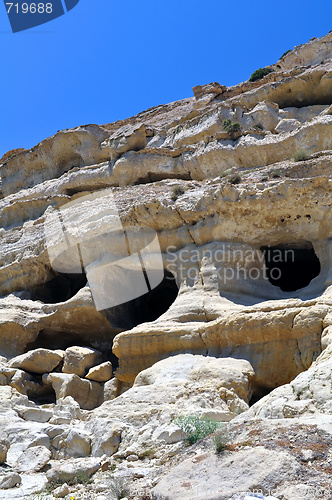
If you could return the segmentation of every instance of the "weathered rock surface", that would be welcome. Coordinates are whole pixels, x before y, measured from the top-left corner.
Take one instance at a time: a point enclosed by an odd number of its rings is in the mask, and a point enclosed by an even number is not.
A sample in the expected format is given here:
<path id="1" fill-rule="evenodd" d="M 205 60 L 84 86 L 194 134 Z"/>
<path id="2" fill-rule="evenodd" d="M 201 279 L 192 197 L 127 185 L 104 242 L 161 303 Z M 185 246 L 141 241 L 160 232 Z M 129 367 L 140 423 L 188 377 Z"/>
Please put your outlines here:
<path id="1" fill-rule="evenodd" d="M 75 374 L 57 373 L 51 373 L 49 376 L 56 395 L 57 400 L 71 396 L 76 401 L 77 401 L 82 409 L 92 409 L 102 402 L 102 386 L 97 382 L 90 381 L 85 379 L 82 379 Z"/>
<path id="2" fill-rule="evenodd" d="M 81 377 L 84 377 L 89 369 L 93 366 L 97 364 L 101 357 L 101 353 L 95 349 L 84 347 L 74 346 L 69 348 L 65 350 L 62 372 L 65 373 L 75 374 Z"/>
<path id="3" fill-rule="evenodd" d="M 111 362 L 105 362 L 101 364 L 94 367 L 90 369 L 86 376 L 87 380 L 92 380 L 98 382 L 105 382 L 111 379 L 112 375 L 112 366 Z"/>
<path id="4" fill-rule="evenodd" d="M 19 457 L 16 465 L 16 469 L 20 472 L 37 472 L 43 468 L 47 464 L 51 458 L 52 454 L 50 450 L 44 446 L 33 446 L 24 451 Z"/>
<path id="5" fill-rule="evenodd" d="M 20 475 L 16 472 L 8 472 L 5 474 L 0 476 L 0 490 L 3 489 L 10 489 L 20 485 L 21 483 L 21 479 Z"/>
<path id="6" fill-rule="evenodd" d="M 194 87 L 194 97 L 150 109 L 131 118 L 111 124 L 85 126 L 59 132 L 30 150 L 14 149 L 1 158 L 0 235 L 0 462 L 23 472 L 0 474 L 0 498 L 27 498 L 54 480 L 73 482 L 75 477 L 93 478 L 90 486 L 75 485 L 93 499 L 106 497 L 116 479 L 129 484 L 128 499 L 155 494 L 161 499 L 210 498 L 238 500 L 258 488 L 267 497 L 300 500 L 307 488 L 308 498 L 317 498 L 317 488 L 324 486 L 327 499 L 331 496 L 331 466 L 332 253 L 331 248 L 332 226 L 332 32 L 293 49 L 270 67 L 275 70 L 262 79 L 227 88 L 216 82 Z M 125 229 L 146 227 L 157 233 L 165 275 L 159 286 L 130 301 L 98 311 L 91 290 L 96 285 L 104 295 L 105 259 L 132 249 L 127 235 L 126 245 L 109 231 L 116 215 Z M 223 455 L 215 455 L 212 436 L 186 449 L 176 416 L 205 415 L 222 422 L 228 443 Z M 74 231 L 54 224 L 55 216 L 68 202 Z M 66 257 L 67 273 L 53 265 L 51 253 L 60 249 Z M 135 253 L 145 248 L 146 233 L 136 232 Z M 65 228 L 71 248 L 59 248 Z M 74 271 L 72 257 L 75 244 L 80 259 Z M 159 257 L 152 253 L 148 263 L 156 266 Z M 95 281 L 88 274 L 98 267 Z M 71 487 L 58 494 L 72 494 Z M 48 474 L 39 471 L 47 464 Z"/>
<path id="7" fill-rule="evenodd" d="M 277 452 L 259 447 L 249 450 L 242 450 L 236 453 L 226 454 L 223 458 L 211 453 L 202 454 L 198 463 L 194 467 L 195 459 L 191 458 L 184 461 L 161 480 L 153 491 L 163 499 L 168 500 L 215 498 L 222 500 L 227 500 L 236 494 L 248 492 L 255 490 L 258 483 L 263 486 L 265 491 L 275 491 L 278 484 L 292 478 L 297 472 L 297 464 L 295 459 L 283 452 Z"/>
<path id="8" fill-rule="evenodd" d="M 24 370 L 35 373 L 45 373 L 53 371 L 60 363 L 63 359 L 64 353 L 59 350 L 57 351 L 53 351 L 46 349 L 42 349 L 40 348 L 26 353 L 16 357 L 10 360 L 9 366 L 14 368 L 18 368 Z"/>

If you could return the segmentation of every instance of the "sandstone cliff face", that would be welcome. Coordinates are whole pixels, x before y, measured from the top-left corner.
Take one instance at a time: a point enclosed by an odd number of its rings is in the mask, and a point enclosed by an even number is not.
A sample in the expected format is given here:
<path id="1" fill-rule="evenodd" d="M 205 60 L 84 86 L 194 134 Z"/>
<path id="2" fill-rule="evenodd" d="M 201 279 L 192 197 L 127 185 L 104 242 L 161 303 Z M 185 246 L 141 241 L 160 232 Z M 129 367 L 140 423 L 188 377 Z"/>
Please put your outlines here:
<path id="1" fill-rule="evenodd" d="M 64 428 L 62 440 L 49 445 L 55 459 L 73 456 L 114 454 L 139 456 L 146 441 L 174 444 L 181 438 L 180 430 L 170 426 L 176 399 L 182 412 L 205 412 L 218 420 L 240 422 L 268 419 L 300 418 L 330 412 L 330 354 L 332 323 L 331 248 L 332 226 L 332 33 L 295 48 L 271 67 L 274 71 L 262 79 L 228 88 L 216 83 L 194 87 L 194 97 L 150 109 L 134 117 L 113 124 L 89 125 L 59 132 L 28 151 L 14 150 L 1 159 L 0 238 L 0 352 L 2 356 L 1 381 L 10 408 L 16 409 L 15 399 L 52 402 L 55 390 L 58 402 L 49 415 L 38 415 L 55 425 L 74 417 L 61 414 L 64 398 L 73 396 L 85 410 L 105 403 L 88 415 L 76 413 L 78 438 L 73 439 Z M 113 235 L 109 243 L 110 208 L 114 203 L 124 229 L 145 227 L 157 233 L 165 276 L 157 288 L 134 300 L 97 310 L 91 289 L 104 287 L 105 271 L 97 272 L 108 251 L 107 245 L 121 246 Z M 84 346 L 101 352 L 100 358 L 89 367 L 102 377 L 89 379 L 85 368 L 79 372 L 64 370 L 60 361 L 53 369 L 35 371 L 6 363 L 8 358 L 44 348 L 67 360 L 72 346 Z M 79 230 L 69 236 L 75 244 L 85 244 L 85 274 L 71 270 L 72 247 L 66 255 L 67 272 L 60 272 L 50 260 L 50 239 L 54 249 L 60 248 L 54 216 L 66 207 Z M 98 365 L 112 361 L 116 376 L 107 382 Z M 185 373 L 172 393 L 166 376 L 173 371 Z M 136 440 L 142 420 L 151 421 L 142 439 Z M 282 462 L 296 466 L 292 458 L 279 455 Z M 138 231 L 135 235 L 137 245 L 143 242 L 145 235 Z M 187 498 L 180 484 L 175 498 Z M 26 406 L 36 412 L 35 403 L 24 400 Z M 273 391 L 248 410 L 250 403 Z M 222 368 L 226 357 L 233 369 Z M 184 394 L 190 394 L 188 405 Z"/>

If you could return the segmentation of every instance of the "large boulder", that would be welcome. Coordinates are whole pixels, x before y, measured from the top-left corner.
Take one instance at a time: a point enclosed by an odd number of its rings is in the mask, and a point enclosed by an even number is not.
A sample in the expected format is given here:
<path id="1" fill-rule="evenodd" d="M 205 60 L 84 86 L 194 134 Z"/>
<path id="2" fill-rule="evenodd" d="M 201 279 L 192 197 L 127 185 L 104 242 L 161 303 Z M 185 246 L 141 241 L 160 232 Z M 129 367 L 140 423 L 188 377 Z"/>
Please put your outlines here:
<path id="1" fill-rule="evenodd" d="M 71 396 L 74 400 L 78 402 L 81 408 L 90 410 L 102 403 L 103 393 L 102 387 L 99 383 L 80 378 L 80 377 L 75 374 L 59 373 L 51 373 L 49 377 L 52 383 L 57 399 L 62 399 Z"/>
<path id="2" fill-rule="evenodd" d="M 47 349 L 41 348 L 33 350 L 16 357 L 10 360 L 9 365 L 10 367 L 17 368 L 30 372 L 42 374 L 43 373 L 48 373 L 52 371 L 60 364 L 63 359 L 64 355 L 63 351 L 58 350 L 54 351 Z"/>
<path id="3" fill-rule="evenodd" d="M 15 466 L 18 472 L 38 472 L 48 463 L 51 458 L 52 454 L 50 450 L 44 446 L 36 446 L 28 448 L 22 453 L 18 459 L 16 466 Z"/>

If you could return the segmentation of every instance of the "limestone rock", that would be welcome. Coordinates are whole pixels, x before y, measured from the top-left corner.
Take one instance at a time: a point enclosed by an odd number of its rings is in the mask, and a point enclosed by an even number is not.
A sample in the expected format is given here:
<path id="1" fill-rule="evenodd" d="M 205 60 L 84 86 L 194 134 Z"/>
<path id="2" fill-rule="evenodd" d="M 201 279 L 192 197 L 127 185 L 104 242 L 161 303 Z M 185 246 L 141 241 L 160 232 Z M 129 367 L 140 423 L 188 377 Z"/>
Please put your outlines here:
<path id="1" fill-rule="evenodd" d="M 50 410 L 43 409 L 39 408 L 28 408 L 30 409 L 25 409 L 22 413 L 22 418 L 27 421 L 32 421 L 37 422 L 44 423 L 48 421 L 52 418 L 53 414 L 54 413 Z"/>
<path id="2" fill-rule="evenodd" d="M 63 373 L 75 374 L 81 377 L 85 376 L 87 371 L 93 366 L 97 364 L 101 357 L 101 353 L 95 349 L 84 347 L 74 346 L 69 348 L 65 351 L 63 367 L 62 369 Z"/>
<path id="3" fill-rule="evenodd" d="M 65 498 L 68 494 L 69 496 L 70 491 L 67 483 L 64 483 L 53 491 L 52 493 L 55 498 Z"/>
<path id="4" fill-rule="evenodd" d="M 295 459 L 287 453 L 270 450 L 258 446 L 252 449 L 242 450 L 219 457 L 210 452 L 203 455 L 201 460 L 195 462 L 191 457 L 185 460 L 162 478 L 153 490 L 154 494 L 166 500 L 190 500 L 194 497 L 199 499 L 208 498 L 217 498 L 221 500 L 227 500 L 232 496 L 248 491 L 257 490 L 257 485 L 268 484 L 268 491 L 274 491 L 281 482 L 292 478 L 297 471 L 298 465 Z"/>
<path id="5" fill-rule="evenodd" d="M 73 428 L 75 429 L 70 429 L 63 432 L 54 437 L 51 443 L 52 445 L 57 451 L 56 453 L 53 453 L 53 458 L 65 458 L 72 457 L 77 458 L 82 457 L 86 457 L 90 455 L 91 447 L 91 437 L 85 432 L 81 430 Z"/>
<path id="6" fill-rule="evenodd" d="M 121 429 L 116 425 L 112 425 L 109 421 L 105 421 L 101 420 L 100 422 L 96 422 L 96 426 L 93 426 L 95 438 L 92 443 L 92 455 L 94 456 L 101 457 L 105 455 L 109 457 L 117 452 L 121 441 Z"/>
<path id="7" fill-rule="evenodd" d="M 85 378 L 98 382 L 106 382 L 111 379 L 112 375 L 112 366 L 111 362 L 105 362 L 101 364 L 96 366 L 95 366 L 89 370 L 89 371 Z"/>
<path id="8" fill-rule="evenodd" d="M 22 480 L 21 479 L 20 475 L 16 472 L 7 472 L 7 473 L 0 475 L 0 489 L 10 489 L 20 485 Z"/>
<path id="9" fill-rule="evenodd" d="M 78 472 L 96 470 L 100 463 L 114 465 L 116 460 L 125 458 L 115 472 L 150 495 L 152 489 L 163 498 L 225 498 L 245 496 L 244 489 L 279 488 L 275 498 L 299 499 L 308 484 L 330 484 L 331 400 L 332 316 L 332 189 L 332 112 L 332 33 L 291 50 L 271 67 L 275 70 L 260 81 L 242 83 L 226 88 L 216 82 L 194 87 L 194 96 L 153 108 L 128 119 L 105 125 L 89 125 L 59 132 L 30 150 L 11 150 L 1 159 L 0 234 L 0 415 L 0 458 L 13 468 L 36 447 L 45 447 L 57 461 L 50 464 L 49 478 L 72 481 Z M 116 213 L 128 234 L 130 225 L 138 230 L 134 248 L 142 254 L 131 266 L 146 283 L 150 263 L 162 262 L 165 278 L 154 288 L 124 304 L 97 311 L 93 291 L 105 296 L 103 263 L 114 264 L 112 249 L 126 246 L 110 230 Z M 212 436 L 186 450 L 176 416 L 189 414 L 207 415 L 219 421 L 232 438 L 231 449 L 219 457 L 210 451 Z M 0 493 L 0 498 L 24 498 L 45 488 L 45 473 L 23 473 L 20 489 Z M 80 250 L 86 273 L 64 273 L 49 254 L 63 244 L 66 269 L 72 271 L 73 249 Z M 158 235 L 161 254 L 143 252 L 146 226 Z M 66 206 L 76 228 L 66 241 L 67 223 L 54 224 L 56 212 Z M 101 362 L 114 356 L 120 361 L 113 380 L 101 374 Z M 36 353 L 47 350 L 60 356 L 53 367 L 37 359 Z M 17 365 L 12 357 L 26 360 L 36 356 L 35 365 Z M 282 262 L 275 262 L 267 252 L 281 250 Z M 27 399 L 49 404 L 45 410 Z M 289 250 L 295 259 L 286 262 L 285 255 Z M 92 269 L 98 269 L 95 280 L 89 277 Z"/>
<path id="10" fill-rule="evenodd" d="M 142 386 L 151 386 L 160 387 L 163 393 L 169 386 L 175 390 L 177 386 L 186 385 L 192 389 L 197 385 L 206 386 L 205 400 L 208 401 L 208 386 L 219 391 L 221 398 L 224 389 L 233 391 L 235 398 L 235 395 L 248 403 L 252 394 L 251 382 L 254 376 L 254 372 L 249 362 L 242 360 L 227 358 L 216 358 L 212 357 L 196 356 L 189 354 L 184 354 L 170 357 L 164 360 L 160 361 L 151 367 L 139 373 L 134 382 L 134 388 Z M 209 411 L 206 404 L 206 412 Z"/>
<path id="11" fill-rule="evenodd" d="M 82 409 L 90 409 L 94 408 L 100 404 L 102 400 L 102 388 L 99 383 L 80 378 L 80 377 L 75 374 L 59 373 L 51 373 L 49 376 L 55 391 L 57 400 L 71 396 L 76 401 L 77 401 Z"/>
<path id="12" fill-rule="evenodd" d="M 64 355 L 59 351 L 53 351 L 46 349 L 42 349 L 40 348 L 21 355 L 14 358 L 9 362 L 9 366 L 14 368 L 18 368 L 27 371 L 35 373 L 47 373 L 52 371 L 59 365 L 62 360 Z"/>
<path id="13" fill-rule="evenodd" d="M 51 461 L 50 464 L 51 468 L 47 472 L 46 474 L 49 481 L 54 481 L 58 480 L 65 481 L 70 481 L 76 478 L 81 475 L 89 478 L 98 470 L 101 464 L 100 459 L 93 457 L 87 458 L 75 458 L 68 461 Z"/>
<path id="14" fill-rule="evenodd" d="M 249 411 L 245 419 L 246 420 L 254 416 L 260 418 L 280 418 L 278 419 L 301 417 L 323 414 L 332 415 L 331 389 L 329 382 L 332 372 L 332 358 L 329 359 L 314 363 L 308 370 L 300 374 L 289 384 L 277 388 L 267 396 L 256 403 Z"/>
<path id="15" fill-rule="evenodd" d="M 44 446 L 33 446 L 24 451 L 17 461 L 16 468 L 19 472 L 37 472 L 43 468 L 47 464 L 51 458 L 52 453 L 49 449 Z"/>

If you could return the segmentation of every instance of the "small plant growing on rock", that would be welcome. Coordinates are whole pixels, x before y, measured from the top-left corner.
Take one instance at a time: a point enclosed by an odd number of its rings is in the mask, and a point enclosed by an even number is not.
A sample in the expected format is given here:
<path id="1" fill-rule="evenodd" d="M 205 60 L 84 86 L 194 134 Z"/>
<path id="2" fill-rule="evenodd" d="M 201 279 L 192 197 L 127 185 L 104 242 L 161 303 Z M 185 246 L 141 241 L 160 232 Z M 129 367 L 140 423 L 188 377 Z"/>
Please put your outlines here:
<path id="1" fill-rule="evenodd" d="M 76 480 L 74 484 L 86 484 L 84 485 L 90 484 L 93 482 L 89 475 L 86 472 L 82 471 L 78 471 L 76 476 Z"/>
<path id="2" fill-rule="evenodd" d="M 223 432 L 217 432 L 214 437 L 214 440 L 215 450 L 217 454 L 221 454 L 228 449 L 228 446 L 229 436 Z"/>
<path id="3" fill-rule="evenodd" d="M 288 49 L 288 50 L 284 52 L 280 58 L 281 59 L 282 59 L 288 54 L 293 51 L 290 49 Z"/>
<path id="4" fill-rule="evenodd" d="M 309 158 L 309 154 L 307 150 L 303 149 L 300 149 L 296 151 L 293 157 L 294 161 L 304 161 L 308 159 Z"/>
<path id="5" fill-rule="evenodd" d="M 252 82 L 254 82 L 261 79 L 270 73 L 274 71 L 272 68 L 268 67 L 264 68 L 260 68 L 255 71 L 254 72 L 250 77 L 249 81 Z"/>
<path id="6" fill-rule="evenodd" d="M 123 498 L 127 497 L 129 494 L 129 489 L 126 485 L 124 479 L 120 478 L 113 478 L 110 487 L 110 491 L 116 500 L 120 500 Z"/>
<path id="7" fill-rule="evenodd" d="M 179 184 L 178 186 L 174 186 L 172 189 L 172 195 L 171 197 L 172 201 L 176 201 L 177 200 L 179 196 L 183 195 L 185 192 L 185 191 Z"/>
<path id="8" fill-rule="evenodd" d="M 229 119 L 225 119 L 222 123 L 223 127 L 226 131 L 229 135 L 230 134 L 241 131 L 241 127 L 239 123 L 237 122 L 233 122 Z"/>
<path id="9" fill-rule="evenodd" d="M 189 416 L 180 417 L 175 420 L 175 422 L 182 430 L 186 435 L 184 441 L 190 444 L 193 444 L 216 431 L 216 429 L 220 427 L 221 423 L 214 421 L 208 417 L 195 415 L 187 415 Z"/>

